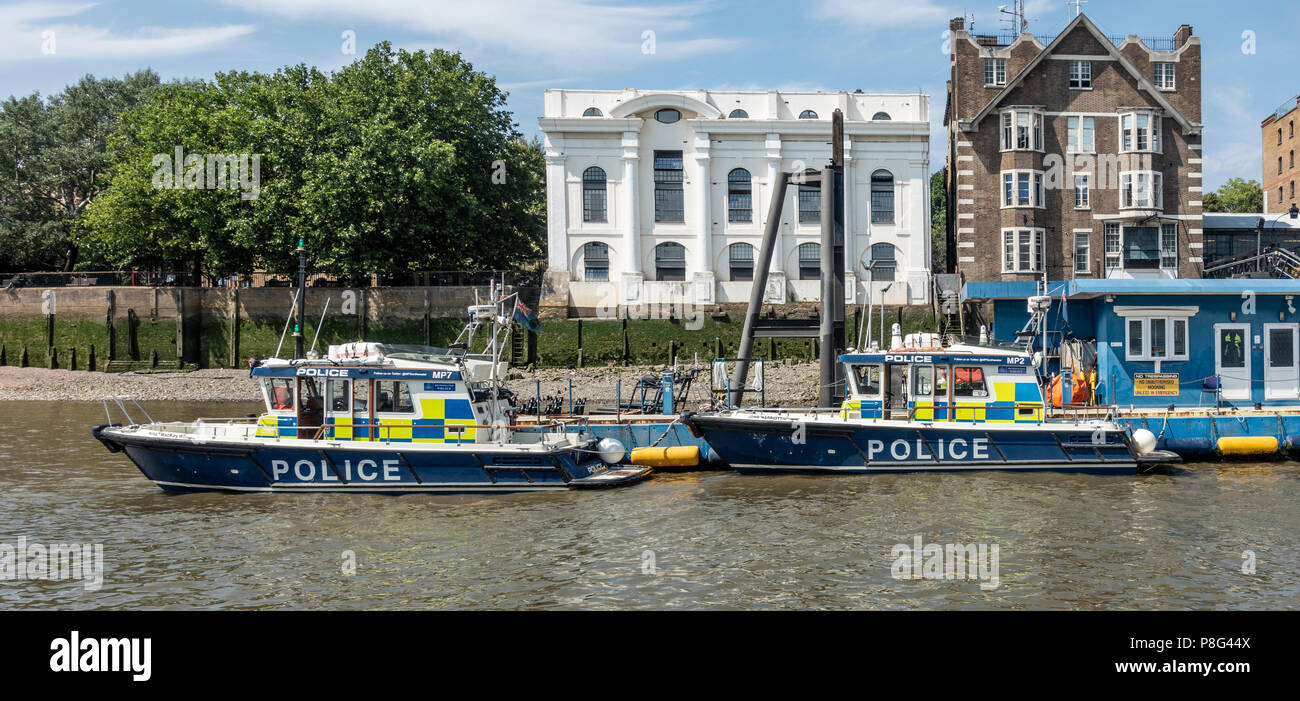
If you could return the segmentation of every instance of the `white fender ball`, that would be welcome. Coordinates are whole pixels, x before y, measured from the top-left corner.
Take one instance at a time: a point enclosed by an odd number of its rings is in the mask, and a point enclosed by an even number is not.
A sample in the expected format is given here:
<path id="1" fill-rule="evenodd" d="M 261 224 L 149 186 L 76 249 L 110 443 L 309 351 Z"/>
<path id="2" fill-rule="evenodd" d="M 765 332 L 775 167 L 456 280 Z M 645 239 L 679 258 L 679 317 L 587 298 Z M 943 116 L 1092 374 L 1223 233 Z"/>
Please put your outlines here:
<path id="1" fill-rule="evenodd" d="M 1148 453 L 1155 449 L 1157 439 L 1153 433 L 1146 429 L 1136 429 L 1131 436 L 1138 455 L 1143 455 Z"/>
<path id="2" fill-rule="evenodd" d="M 599 440 L 596 445 L 596 450 L 603 461 L 609 464 L 618 464 L 625 458 L 626 454 L 625 446 L 617 439 L 607 437 Z"/>

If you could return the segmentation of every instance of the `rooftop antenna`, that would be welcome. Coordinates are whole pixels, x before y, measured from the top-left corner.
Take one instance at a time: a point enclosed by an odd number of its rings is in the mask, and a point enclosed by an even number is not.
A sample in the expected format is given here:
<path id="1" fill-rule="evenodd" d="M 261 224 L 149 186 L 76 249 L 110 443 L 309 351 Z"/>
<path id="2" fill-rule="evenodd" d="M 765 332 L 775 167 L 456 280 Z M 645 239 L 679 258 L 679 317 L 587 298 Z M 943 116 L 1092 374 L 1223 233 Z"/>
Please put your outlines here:
<path id="1" fill-rule="evenodd" d="M 1072 5 L 1074 6 L 1075 10 L 1074 16 L 1076 17 L 1081 14 L 1081 4 L 1087 4 L 1088 0 L 1067 0 L 1067 6 Z"/>
<path id="2" fill-rule="evenodd" d="M 1012 9 L 1008 10 L 1006 5 L 1000 5 L 998 9 L 1000 13 L 1009 16 L 1001 21 L 1010 25 L 1012 31 L 1017 37 L 1028 28 L 1028 21 L 1025 15 L 1024 4 L 1024 0 L 1014 0 Z"/>

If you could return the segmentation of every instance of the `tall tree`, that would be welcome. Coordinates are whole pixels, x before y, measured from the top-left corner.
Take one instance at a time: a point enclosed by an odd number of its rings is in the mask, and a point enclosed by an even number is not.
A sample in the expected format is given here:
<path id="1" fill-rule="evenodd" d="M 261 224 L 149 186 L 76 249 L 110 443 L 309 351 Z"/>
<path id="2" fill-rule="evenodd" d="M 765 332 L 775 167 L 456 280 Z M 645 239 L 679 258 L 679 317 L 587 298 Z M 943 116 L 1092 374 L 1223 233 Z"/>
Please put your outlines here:
<path id="1" fill-rule="evenodd" d="M 1210 212 L 1258 213 L 1263 211 L 1263 195 L 1260 183 L 1255 180 L 1247 180 L 1240 178 L 1230 178 L 1216 191 L 1206 194 L 1203 200 L 1203 211 Z"/>
<path id="2" fill-rule="evenodd" d="M 492 77 L 476 71 L 459 54 L 442 51 L 395 51 L 385 42 L 331 76 L 300 64 L 269 74 L 227 73 L 183 92 L 164 91 L 125 120 L 116 143 L 113 188 L 124 190 L 97 205 L 88 234 L 128 264 L 140 255 L 202 257 L 205 269 L 233 272 L 257 265 L 271 272 L 290 273 L 297 268 L 293 252 L 299 239 L 306 239 L 312 270 L 346 276 L 369 272 L 501 267 L 536 259 L 544 240 L 544 160 L 538 145 L 524 142 Z M 258 155 L 260 181 L 255 195 L 145 187 L 153 158 L 183 144 L 187 152 L 245 153 Z"/>
<path id="3" fill-rule="evenodd" d="M 79 249 L 72 232 L 76 222 L 103 190 L 107 182 L 107 140 L 122 113 L 145 100 L 160 84 L 157 74 L 147 69 L 119 78 L 97 79 L 89 74 L 47 101 L 36 94 L 22 98 L 11 97 L 0 105 L 0 250 L 0 265 L 10 270 L 57 267 L 71 271 L 79 259 Z"/>

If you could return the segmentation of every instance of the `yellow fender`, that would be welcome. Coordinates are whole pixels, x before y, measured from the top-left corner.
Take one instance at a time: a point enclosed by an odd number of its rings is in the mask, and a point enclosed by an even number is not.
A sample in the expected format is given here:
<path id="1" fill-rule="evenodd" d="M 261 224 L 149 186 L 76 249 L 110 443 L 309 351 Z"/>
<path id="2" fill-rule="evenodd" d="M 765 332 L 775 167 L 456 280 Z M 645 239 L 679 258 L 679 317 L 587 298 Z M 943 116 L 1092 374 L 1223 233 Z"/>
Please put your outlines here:
<path id="1" fill-rule="evenodd" d="M 1280 448 L 1276 437 L 1264 436 L 1225 436 L 1218 439 L 1217 448 L 1222 455 L 1229 456 L 1242 456 L 1276 454 Z"/>
<path id="2" fill-rule="evenodd" d="M 643 465 L 655 467 L 689 467 L 698 465 L 700 461 L 700 452 L 698 446 L 673 446 L 671 447 L 645 447 L 632 449 L 630 456 L 630 462 L 635 465 Z"/>

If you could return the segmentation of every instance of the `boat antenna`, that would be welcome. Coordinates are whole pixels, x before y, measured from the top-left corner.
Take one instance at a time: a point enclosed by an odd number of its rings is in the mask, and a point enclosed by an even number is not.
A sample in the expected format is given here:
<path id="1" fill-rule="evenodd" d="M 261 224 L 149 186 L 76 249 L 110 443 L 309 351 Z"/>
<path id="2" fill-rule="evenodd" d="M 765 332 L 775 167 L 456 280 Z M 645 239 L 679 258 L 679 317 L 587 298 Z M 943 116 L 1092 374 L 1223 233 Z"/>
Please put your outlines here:
<path id="1" fill-rule="evenodd" d="M 273 357 L 279 358 L 280 352 L 291 321 L 293 319 L 298 306 L 298 294 L 296 291 L 293 297 L 293 302 L 278 344 L 275 353 Z"/>
<path id="2" fill-rule="evenodd" d="M 322 325 L 332 297 L 328 297 L 322 311 L 321 319 L 316 328 L 311 347 L 311 350 L 314 351 L 316 347 Z"/>

